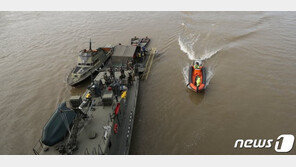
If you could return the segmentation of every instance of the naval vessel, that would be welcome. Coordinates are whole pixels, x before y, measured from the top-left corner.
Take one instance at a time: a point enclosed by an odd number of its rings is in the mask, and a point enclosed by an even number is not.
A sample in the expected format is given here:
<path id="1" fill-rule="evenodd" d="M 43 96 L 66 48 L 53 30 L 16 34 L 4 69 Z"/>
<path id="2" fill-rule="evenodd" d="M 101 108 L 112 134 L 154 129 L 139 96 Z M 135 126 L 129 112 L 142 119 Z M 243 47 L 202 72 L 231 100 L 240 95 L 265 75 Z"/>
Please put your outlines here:
<path id="1" fill-rule="evenodd" d="M 86 154 L 102 155 L 109 154 L 128 154 L 130 145 L 137 102 L 140 81 L 141 77 L 145 75 L 151 66 L 154 55 L 158 53 L 154 49 L 142 54 L 140 46 L 128 45 L 130 46 L 118 45 L 114 47 L 114 52 L 111 59 L 102 69 L 98 70 L 98 74 L 93 80 L 90 85 L 82 96 L 73 96 L 67 101 L 61 103 L 44 127 L 39 142 L 34 146 L 33 150 L 35 154 L 79 154 L 77 155 Z M 143 67 L 143 69 L 138 68 Z"/>
<path id="2" fill-rule="evenodd" d="M 111 47 L 100 47 L 96 49 L 93 50 L 91 46 L 91 41 L 90 41 L 88 51 L 87 49 L 81 50 L 78 56 L 77 65 L 72 69 L 67 78 L 67 83 L 72 86 L 75 86 L 81 82 L 88 78 L 95 73 L 97 69 L 104 66 L 104 65 L 113 53 L 113 48 Z"/>

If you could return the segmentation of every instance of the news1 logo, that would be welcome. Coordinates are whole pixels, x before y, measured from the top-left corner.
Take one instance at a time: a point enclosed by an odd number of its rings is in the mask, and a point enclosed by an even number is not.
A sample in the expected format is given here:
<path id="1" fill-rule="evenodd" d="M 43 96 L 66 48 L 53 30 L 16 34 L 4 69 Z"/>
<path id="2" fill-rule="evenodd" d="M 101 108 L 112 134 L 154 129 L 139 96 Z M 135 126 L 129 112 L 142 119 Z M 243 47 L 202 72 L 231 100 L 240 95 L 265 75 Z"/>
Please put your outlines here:
<path id="1" fill-rule="evenodd" d="M 244 140 L 242 139 L 238 139 L 235 141 L 234 148 L 260 148 L 258 149 L 267 148 L 271 148 L 273 145 L 274 140 L 272 139 L 248 139 Z M 278 136 L 275 142 L 274 148 L 276 152 L 285 153 L 289 152 L 293 148 L 294 142 L 295 137 L 293 135 L 289 134 L 283 134 L 279 136 Z"/>

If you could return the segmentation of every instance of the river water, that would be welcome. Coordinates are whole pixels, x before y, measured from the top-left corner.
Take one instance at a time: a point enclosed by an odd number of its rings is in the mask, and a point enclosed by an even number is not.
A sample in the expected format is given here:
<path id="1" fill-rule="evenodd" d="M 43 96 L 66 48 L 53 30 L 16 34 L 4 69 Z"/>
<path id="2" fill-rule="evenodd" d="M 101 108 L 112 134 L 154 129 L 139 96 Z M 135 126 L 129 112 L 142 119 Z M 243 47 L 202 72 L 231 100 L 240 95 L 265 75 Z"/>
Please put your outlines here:
<path id="1" fill-rule="evenodd" d="M 130 38 L 136 35 L 140 37 L 148 36 L 152 39 L 150 46 L 158 49 L 160 55 L 155 58 L 148 79 L 141 83 L 134 129 L 130 154 L 276 154 L 273 148 L 269 149 L 233 149 L 236 139 L 275 139 L 282 134 L 296 134 L 296 44 L 296 12 L 291 12 L 0 12 L 0 136 L 0 154 L 33 154 L 32 149 L 40 137 L 44 125 L 59 103 L 73 95 L 81 94 L 88 85 L 89 81 L 74 89 L 66 84 L 66 76 L 75 65 L 78 51 L 88 47 L 89 37 L 94 41 L 92 48 L 120 43 L 129 44 Z M 202 94 L 197 94 L 186 88 L 187 66 L 195 59 L 202 59 L 208 69 L 208 83 L 206 91 Z M 289 154 L 296 154 L 295 147 Z"/>

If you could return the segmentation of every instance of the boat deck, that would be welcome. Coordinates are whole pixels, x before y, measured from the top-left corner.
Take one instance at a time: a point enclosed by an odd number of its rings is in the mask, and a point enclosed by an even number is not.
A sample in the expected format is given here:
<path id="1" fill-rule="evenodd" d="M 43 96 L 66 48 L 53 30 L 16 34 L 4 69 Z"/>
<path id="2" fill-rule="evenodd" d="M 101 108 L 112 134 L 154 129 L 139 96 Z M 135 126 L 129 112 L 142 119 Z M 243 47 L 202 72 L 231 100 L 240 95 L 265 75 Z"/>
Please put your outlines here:
<path id="1" fill-rule="evenodd" d="M 136 110 L 137 98 L 139 86 L 139 77 L 135 76 L 133 83 L 127 90 L 126 98 L 122 98 L 118 95 L 118 102 L 113 98 L 112 104 L 109 106 L 103 105 L 102 98 L 100 97 L 93 97 L 90 106 L 83 108 L 82 111 L 87 112 L 88 118 L 82 119 L 79 123 L 79 129 L 77 135 L 77 150 L 70 154 L 75 154 L 79 155 L 86 154 L 128 154 L 131 138 L 133 126 L 134 118 Z M 53 146 L 49 147 L 42 145 L 42 149 L 40 154 L 45 154 L 49 155 L 60 154 L 59 150 L 57 149 L 69 139 L 69 136 L 67 136 L 64 141 L 62 141 Z M 114 111 L 118 103 L 120 104 L 120 108 L 119 113 L 115 115 Z M 99 80 L 103 78 L 103 71 L 94 79 Z M 115 134 L 114 128 L 115 124 L 118 124 L 118 132 Z M 87 90 L 81 99 L 85 100 L 89 90 Z M 115 77 L 119 77 L 119 72 L 115 72 Z M 128 74 L 129 70 L 124 72 Z M 72 128 L 71 132 L 74 130 Z"/>

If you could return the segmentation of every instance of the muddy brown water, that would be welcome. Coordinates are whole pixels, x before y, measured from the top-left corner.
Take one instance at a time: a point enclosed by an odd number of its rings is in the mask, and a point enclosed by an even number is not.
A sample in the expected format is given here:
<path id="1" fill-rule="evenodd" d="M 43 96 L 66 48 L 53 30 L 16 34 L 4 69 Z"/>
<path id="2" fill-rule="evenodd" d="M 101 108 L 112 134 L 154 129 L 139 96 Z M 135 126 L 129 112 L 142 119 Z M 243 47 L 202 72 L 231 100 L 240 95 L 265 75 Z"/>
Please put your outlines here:
<path id="1" fill-rule="evenodd" d="M 89 84 L 89 80 L 76 89 L 66 85 L 66 76 L 75 65 L 77 53 L 88 46 L 89 37 L 94 41 L 92 48 L 120 43 L 127 44 L 132 36 L 149 36 L 153 41 L 149 45 L 158 49 L 161 54 L 155 58 L 148 80 L 141 82 L 137 112 L 130 153 L 135 154 L 276 154 L 274 148 L 266 149 L 233 149 L 235 139 L 275 139 L 282 134 L 291 134 L 296 135 L 296 44 L 296 12 L 291 12 L 0 12 L 0 136 L 0 154 L 33 154 L 32 148 L 40 137 L 43 126 L 54 111 L 58 104 L 72 95 L 81 94 Z M 193 59 L 203 59 L 208 71 L 209 84 L 206 91 L 202 94 L 196 94 L 186 88 L 186 66 L 191 63 Z M 295 155 L 296 151 L 294 147 L 289 153 Z"/>

